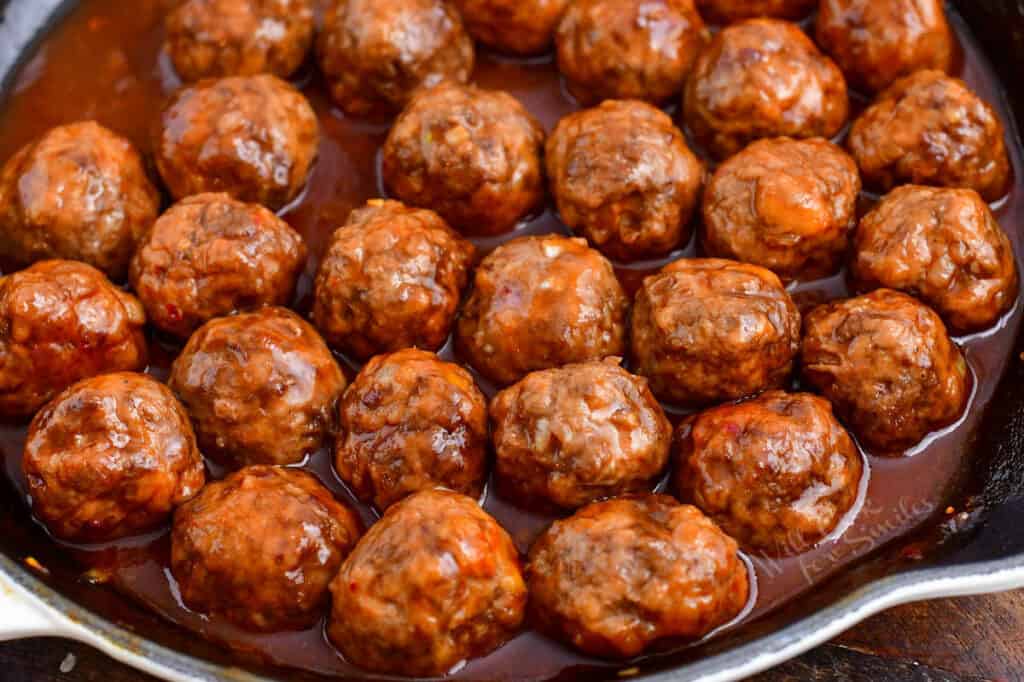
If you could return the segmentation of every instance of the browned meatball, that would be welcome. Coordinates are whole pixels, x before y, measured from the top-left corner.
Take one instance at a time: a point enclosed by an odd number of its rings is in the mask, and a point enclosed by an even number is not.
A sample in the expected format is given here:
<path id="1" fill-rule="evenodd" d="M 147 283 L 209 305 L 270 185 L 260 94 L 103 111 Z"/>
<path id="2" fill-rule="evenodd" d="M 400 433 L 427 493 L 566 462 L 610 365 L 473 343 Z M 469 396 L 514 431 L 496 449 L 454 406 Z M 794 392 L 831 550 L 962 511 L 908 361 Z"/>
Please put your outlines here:
<path id="1" fill-rule="evenodd" d="M 333 234 L 316 278 L 313 319 L 331 346 L 364 360 L 377 353 L 412 347 L 436 350 L 442 346 L 449 334 L 475 253 L 473 245 L 459 236 L 433 211 L 408 208 L 399 202 L 371 200 L 366 207 L 353 211 L 345 225 Z"/>
<path id="2" fill-rule="evenodd" d="M 99 374 L 122 370 L 140 370 L 147 365 L 147 348 L 144 334 L 145 314 L 138 300 L 114 286 L 97 270 L 85 264 L 71 261 L 45 261 L 0 279 L 0 417 L 28 417 L 55 395 L 77 381 Z"/>
<path id="3" fill-rule="evenodd" d="M 119 281 L 127 274 L 128 264 L 138 242 L 156 219 L 159 209 L 159 194 L 146 174 L 141 156 L 129 141 L 94 122 L 83 122 L 53 128 L 42 137 L 20 149 L 0 170 L 0 253 L 22 265 L 49 258 L 63 258 L 87 262 Z"/>
<path id="4" fill-rule="evenodd" d="M 831 533 L 857 500 L 864 462 L 851 437 L 837 420 L 828 401 L 808 393 L 791 394 L 775 390 L 743 403 L 716 407 L 682 423 L 676 435 L 678 464 L 674 480 L 683 500 L 694 503 L 746 549 L 771 556 L 804 553 Z"/>
<path id="5" fill-rule="evenodd" d="M 777 276 L 761 267 L 716 259 L 685 259 L 671 263 L 655 275 L 646 278 L 637 294 L 632 318 L 632 354 L 634 371 L 650 380 L 652 390 L 659 398 L 688 405 L 700 405 L 742 398 L 766 389 L 780 387 L 790 375 L 800 340 L 800 314 Z"/>
<path id="6" fill-rule="evenodd" d="M 668 496 L 655 495 L 632 498 L 622 498 L 589 505 L 566 520 L 557 521 L 532 546 L 526 573 L 531 597 L 530 611 L 540 628 L 592 655 L 626 658 L 637 656 L 661 640 L 698 638 L 737 616 L 748 600 L 749 579 L 746 565 L 738 553 L 736 542 L 693 506 L 679 504 Z"/>
<path id="7" fill-rule="evenodd" d="M 941 320 L 931 309 L 909 296 L 892 290 L 881 289 L 864 296 L 824 305 L 812 310 L 807 317 L 802 348 L 803 378 L 832 402 L 836 411 L 865 445 L 883 454 L 895 454 L 918 443 L 927 433 L 948 426 L 961 415 L 969 397 L 971 381 L 967 364 L 958 347 L 951 341 Z"/>
<path id="8" fill-rule="evenodd" d="M 304 187 L 318 152 L 319 126 L 315 113 L 304 96 L 287 83 L 271 75 L 205 80 L 178 90 L 164 107 L 154 141 L 156 164 L 169 191 L 177 199 L 206 192 L 224 192 L 241 201 L 259 203 L 276 210 L 294 200 Z"/>
<path id="9" fill-rule="evenodd" d="M 1004 128 L 994 110 L 969 89 L 963 81 L 950 77 L 939 71 L 920 71 L 893 84 L 853 123 L 847 143 L 860 168 L 865 184 L 874 189 L 885 191 L 906 183 L 974 189 L 989 202 L 1001 198 L 1007 190 L 1010 176 L 1010 164 L 1004 140 Z"/>
<path id="10" fill-rule="evenodd" d="M 328 0 L 329 4 L 317 46 L 320 67 L 327 79 L 333 100 L 347 113 L 357 115 L 388 113 L 401 110 L 419 88 L 431 88 L 445 80 L 463 83 L 468 81 L 474 67 L 474 47 L 455 7 L 447 0 Z"/>
<path id="11" fill-rule="evenodd" d="M 561 120 L 547 143 L 546 164 L 552 190 L 562 221 L 575 232 L 585 237 L 607 256 L 625 261 L 663 256 L 687 241 L 690 235 L 689 224 L 703 180 L 703 165 L 690 150 L 682 134 L 667 115 L 650 105 L 635 101 L 607 101 L 596 108 L 569 115 Z"/>
<path id="12" fill-rule="evenodd" d="M 507 93 L 448 83 L 418 94 L 397 120 L 385 143 L 382 162 L 383 179 L 389 191 L 407 204 L 433 209 L 461 233 L 472 235 L 491 235 L 510 231 L 521 220 L 542 204 L 544 197 L 542 159 L 545 132 L 539 122 L 514 98 Z"/>
<path id="13" fill-rule="evenodd" d="M 771 17 L 794 20 L 803 18 L 810 13 L 817 3 L 817 0 L 696 0 L 697 6 L 702 15 L 712 22 L 722 24 L 758 17 Z"/>
<path id="14" fill-rule="evenodd" d="M 485 377 L 499 384 L 507 385 L 519 380 L 530 372 L 572 363 L 623 355 L 626 345 L 626 317 L 628 301 L 610 263 L 581 240 L 550 235 L 515 239 L 498 248 L 485 258 L 476 272 L 473 289 L 458 318 L 455 340 L 460 355 Z"/>
<path id="15" fill-rule="evenodd" d="M 533 55 L 545 52 L 552 46 L 555 29 L 566 7 L 570 4 L 571 0 L 454 0 L 471 35 L 485 45 L 500 51 L 520 55 Z"/>
<path id="16" fill-rule="evenodd" d="M 823 139 L 795 140 L 787 137 L 757 141 L 718 167 L 704 194 L 702 243 L 707 254 L 755 264 L 770 269 L 785 281 L 818 279 L 835 273 L 840 267 L 848 249 L 850 235 L 857 222 L 857 204 L 861 183 L 856 163 L 841 148 Z"/>
<path id="17" fill-rule="evenodd" d="M 171 207 L 157 221 L 140 246 L 132 262 L 131 282 L 154 326 L 177 337 L 187 337 L 202 323 L 235 310 L 265 304 L 286 304 L 291 300 L 297 280 L 306 262 L 306 248 L 302 239 L 291 227 L 263 206 L 235 201 L 225 194 L 203 194 L 190 197 Z"/>
<path id="18" fill-rule="evenodd" d="M 408 348 L 393 354 L 374 357 L 362 370 L 345 393 L 339 407 L 339 433 L 335 446 L 335 465 L 340 476 L 361 499 L 372 502 L 382 510 L 410 494 L 425 489 L 441 486 L 476 498 L 481 495 L 487 467 L 488 428 L 486 399 L 474 382 L 470 373 L 458 365 L 440 360 L 432 353 Z"/>
<path id="19" fill-rule="evenodd" d="M 83 542 L 107 541 L 148 530 L 168 520 L 174 508 L 196 495 L 205 483 L 205 470 L 187 414 L 167 387 L 144 374 L 114 373 L 86 379 L 66 389 L 37 414 L 30 425 L 24 449 L 23 465 L 34 514 L 60 539 Z"/>
<path id="20" fill-rule="evenodd" d="M 360 524 L 354 513 L 339 502 L 313 476 L 298 470 L 269 466 L 251 466 L 207 486 L 196 498 L 175 512 L 171 540 L 171 571 L 179 586 L 182 600 L 189 608 L 205 614 L 222 617 L 247 630 L 268 632 L 309 627 L 318 620 L 328 601 L 328 584 L 360 536 Z"/>
<path id="21" fill-rule="evenodd" d="M 212 320 L 193 334 L 172 367 L 169 384 L 185 405 L 193 420 L 203 453 L 233 466 L 297 463 L 323 445 L 334 432 L 336 404 L 347 382 L 323 340 L 307 322 L 287 309 L 267 306 L 255 311 Z"/>
<path id="22" fill-rule="evenodd" d="M 331 584 L 333 603 L 327 634 L 350 662 L 371 671 L 416 676 L 442 675 L 463 661 L 489 653 L 514 634 L 522 622 L 527 596 L 516 551 L 508 534 L 470 498 L 450 491 L 430 490 L 417 493 L 390 508 L 358 544 Z"/>
<path id="23" fill-rule="evenodd" d="M 584 105 L 596 104 L 606 99 L 639 99 L 659 104 L 678 94 L 682 90 L 696 58 L 706 40 L 707 32 L 692 0 L 574 0 L 566 10 L 556 32 L 558 66 L 572 95 Z"/>
<path id="24" fill-rule="evenodd" d="M 840 70 L 829 58 L 822 54 L 798 26 L 782 21 L 766 19 L 752 19 L 728 27 L 719 32 L 699 57 L 688 81 L 684 98 L 684 120 L 699 143 L 716 158 L 727 158 L 758 138 L 784 136 L 800 138 L 819 137 L 831 138 L 840 132 L 848 118 L 849 104 L 846 83 Z"/>

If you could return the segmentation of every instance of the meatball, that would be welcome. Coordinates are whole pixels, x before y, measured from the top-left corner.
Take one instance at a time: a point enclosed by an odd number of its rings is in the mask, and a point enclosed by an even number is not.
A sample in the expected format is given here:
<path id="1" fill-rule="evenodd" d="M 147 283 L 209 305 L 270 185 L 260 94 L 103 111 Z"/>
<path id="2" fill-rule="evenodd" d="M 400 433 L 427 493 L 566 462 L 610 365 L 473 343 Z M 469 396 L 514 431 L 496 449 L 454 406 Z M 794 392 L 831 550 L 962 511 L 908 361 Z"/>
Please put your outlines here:
<path id="1" fill-rule="evenodd" d="M 971 380 L 967 364 L 958 347 L 951 341 L 941 320 L 931 309 L 909 296 L 892 290 L 881 289 L 863 296 L 820 306 L 808 313 L 802 349 L 803 377 L 808 384 L 824 394 L 863 444 L 883 455 L 895 454 L 918 443 L 927 434 L 953 423 L 962 413 L 969 397 Z"/>
<path id="2" fill-rule="evenodd" d="M 722 24 L 758 17 L 773 17 L 783 19 L 796 20 L 807 16 L 815 7 L 817 0 L 696 0 L 697 7 L 703 16 L 713 23 Z"/>
<path id="3" fill-rule="evenodd" d="M 458 365 L 440 360 L 432 353 L 408 348 L 393 354 L 375 357 L 365 366 L 345 393 L 339 407 L 339 432 L 335 445 L 335 465 L 340 476 L 363 501 L 372 501 L 381 511 L 415 491 L 441 486 L 477 498 L 481 495 L 487 468 L 488 431 L 486 398 L 476 386 L 470 373 Z"/>
<path id="4" fill-rule="evenodd" d="M 716 259 L 683 259 L 670 264 L 656 274 L 645 279 L 636 296 L 632 322 L 632 354 L 634 371 L 649 379 L 653 393 L 663 400 L 696 406 L 742 398 L 766 389 L 781 387 L 790 376 L 800 340 L 800 313 L 776 275 L 761 267 Z"/>
<path id="5" fill-rule="evenodd" d="M 274 210 L 280 209 L 296 198 L 304 187 L 318 153 L 319 127 L 316 115 L 307 100 L 289 84 L 272 75 L 205 80 L 183 88 L 173 95 L 163 110 L 154 141 L 156 164 L 169 192 L 177 199 L 206 192 L 224 192 L 241 201 L 263 204 Z"/>
<path id="6" fill-rule="evenodd" d="M 153 325 L 170 334 L 185 338 L 206 321 L 238 309 L 267 304 L 286 304 L 291 300 L 297 280 L 306 262 L 306 248 L 302 239 L 291 227 L 263 206 L 239 202 L 224 194 L 203 194 L 190 197 L 173 206 L 160 217 L 140 246 L 132 262 L 130 280 Z"/>
<path id="7" fill-rule="evenodd" d="M 322 446 L 335 431 L 335 409 L 346 382 L 330 351 L 312 326 L 286 308 L 266 307 L 252 312 L 211 320 L 194 333 L 172 367 L 169 383 L 186 407 L 194 423 L 203 453 L 231 466 L 297 463 Z"/>
<path id="8" fill-rule="evenodd" d="M 542 501 L 569 510 L 600 499 L 630 492 L 649 491 L 667 463 L 671 437 L 671 426 L 643 378 L 632 376 L 614 361 L 577 364 L 536 372 L 496 396 L 490 406 L 497 460 L 496 471 L 501 491 L 530 506 Z"/>
<path id="9" fill-rule="evenodd" d="M 57 260 L 40 262 L 22 271 L 0 278 L 0 416 L 7 418 L 28 417 L 58 393 L 81 379 L 109 372 L 143 369 L 147 363 L 147 347 L 144 333 L 145 313 L 138 300 L 114 286 L 97 270 L 83 263 Z"/>
<path id="10" fill-rule="evenodd" d="M 756 264 L 771 270 L 785 281 L 818 279 L 838 272 L 846 255 L 850 235 L 857 223 L 857 205 L 861 184 L 856 162 L 837 146 L 823 139 L 800 140 L 777 138 L 757 141 L 718 167 L 704 194 L 702 244 L 709 255 Z"/>
<path id="11" fill-rule="evenodd" d="M 469 34 L 482 43 L 501 52 L 527 56 L 546 52 L 551 48 L 556 27 L 571 0 L 455 0 Z"/>
<path id="12" fill-rule="evenodd" d="M 727 158 L 758 138 L 782 136 L 801 138 L 820 137 L 831 138 L 841 131 L 848 118 L 849 106 L 846 84 L 841 71 L 829 58 L 820 53 L 811 40 L 795 24 L 769 19 L 753 19 L 727 27 L 718 33 L 697 60 L 687 84 L 683 105 L 683 117 L 697 141 L 716 158 Z"/>
<path id="13" fill-rule="evenodd" d="M 507 93 L 448 83 L 423 92 L 415 97 L 393 126 L 383 148 L 382 172 L 385 185 L 394 196 L 411 205 L 433 209 L 461 233 L 472 235 L 491 235 L 507 232 L 544 202 L 542 163 L 544 131 L 540 124 L 517 100 Z"/>
<path id="14" fill-rule="evenodd" d="M 45 523 L 52 534 L 64 540 L 83 542 L 108 541 L 151 529 L 168 520 L 174 508 L 198 494 L 205 481 L 205 470 L 187 414 L 167 387 L 144 374 L 114 373 L 85 379 L 62 392 L 33 418 L 24 447 L 23 465 L 34 514 Z"/>
<path id="15" fill-rule="evenodd" d="M 455 6 L 446 0 L 328 0 L 329 4 L 317 47 L 320 67 L 326 78 L 332 98 L 346 113 L 353 115 L 384 114 L 400 111 L 418 89 L 433 87 L 445 80 L 463 83 L 468 81 L 474 66 L 474 48 Z"/>
<path id="16" fill-rule="evenodd" d="M 679 504 L 665 495 L 620 498 L 587 506 L 566 520 L 557 521 L 532 546 L 526 571 L 531 599 L 531 616 L 543 630 L 592 655 L 625 658 L 636 656 L 665 639 L 696 639 L 736 617 L 746 605 L 750 587 L 747 567 L 737 551 L 737 544 L 696 508 Z"/>
<path id="17" fill-rule="evenodd" d="M 364 360 L 375 354 L 413 347 L 436 350 L 442 346 L 449 334 L 475 253 L 473 245 L 459 236 L 434 211 L 413 209 L 393 201 L 371 200 L 366 207 L 353 212 L 345 225 L 333 234 L 319 269 L 315 284 L 313 319 L 332 347 Z"/>
<path id="18" fill-rule="evenodd" d="M 713 408 L 682 423 L 676 436 L 678 464 L 674 482 L 683 499 L 696 505 L 746 549 L 769 555 L 789 555 L 807 551 L 831 533 L 857 500 L 864 462 L 851 437 L 836 419 L 827 400 L 805 393 L 793 394 L 773 390 L 746 402 Z"/>
<path id="19" fill-rule="evenodd" d="M 626 318 L 628 301 L 610 263 L 582 240 L 550 235 L 515 239 L 499 247 L 483 260 L 475 275 L 474 287 L 460 314 L 456 325 L 455 344 L 461 356 L 488 380 L 504 385 L 514 383 L 530 372 L 572 363 L 623 355 L 626 347 Z"/>
<path id="20" fill-rule="evenodd" d="M 166 48 L 178 74 L 184 81 L 195 81 L 205 78 L 231 76 L 249 76 L 267 72 L 286 79 L 301 66 L 312 44 L 314 32 L 314 0 L 186 0 L 167 16 L 166 23 Z"/>
<path id="21" fill-rule="evenodd" d="M 570 93 L 583 105 L 596 104 L 606 99 L 637 99 L 659 104 L 675 96 L 682 90 L 699 51 L 705 44 L 707 32 L 692 0 L 573 0 L 565 12 L 556 31 L 557 61 Z"/>
<path id="22" fill-rule="evenodd" d="M 527 597 L 517 553 L 508 534 L 470 498 L 450 491 L 429 490 L 416 493 L 395 505 L 368 532 L 345 561 L 331 585 L 333 604 L 327 634 L 350 662 L 371 671 L 412 676 L 440 676 L 467 659 L 489 653 L 513 635 L 522 623 Z"/>
<path id="23" fill-rule="evenodd" d="M 921 71 L 899 80 L 888 89 L 853 123 L 847 143 L 860 168 L 865 185 L 884 192 L 906 183 L 973 189 L 988 201 L 998 200 L 1007 192 L 1010 176 L 1010 164 L 1004 139 L 1004 128 L 994 110 L 971 91 L 964 82 L 934 70 Z"/>
<path id="24" fill-rule="evenodd" d="M 301 629 L 316 623 L 328 601 L 328 584 L 360 536 L 360 524 L 354 513 L 336 500 L 313 476 L 299 470 L 268 466 L 251 466 L 230 475 L 222 481 L 211 483 L 194 499 L 175 512 L 171 538 L 171 569 L 185 604 L 195 611 L 224 618 L 245 630 L 261 632 Z"/>
<path id="25" fill-rule="evenodd" d="M 123 280 L 136 245 L 155 220 L 159 210 L 159 194 L 147 176 L 141 156 L 128 140 L 93 122 L 82 122 L 53 128 L 39 139 L 23 147 L 5 163 L 0 173 L 0 254 L 22 265 L 50 258 L 63 258 L 85 262 L 101 270 L 114 279 Z"/>
<path id="26" fill-rule="evenodd" d="M 548 141 L 546 154 L 547 172 L 561 218 L 573 231 L 584 236 L 607 256 L 625 261 L 663 256 L 687 241 L 690 235 L 689 225 L 703 180 L 703 165 L 689 149 L 683 136 L 666 114 L 652 106 L 636 101 L 607 101 L 597 108 L 572 114 L 562 119 Z"/>

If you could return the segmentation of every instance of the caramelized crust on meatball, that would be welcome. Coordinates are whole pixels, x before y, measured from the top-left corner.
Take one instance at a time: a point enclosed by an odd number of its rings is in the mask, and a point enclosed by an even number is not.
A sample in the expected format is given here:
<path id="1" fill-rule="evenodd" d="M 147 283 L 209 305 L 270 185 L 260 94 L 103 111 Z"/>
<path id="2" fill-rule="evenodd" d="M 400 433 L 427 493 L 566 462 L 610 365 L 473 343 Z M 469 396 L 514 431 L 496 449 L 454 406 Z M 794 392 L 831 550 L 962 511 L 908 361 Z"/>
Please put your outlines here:
<path id="1" fill-rule="evenodd" d="M 696 0 L 697 7 L 703 16 L 713 23 L 724 24 L 757 17 L 772 17 L 782 19 L 796 20 L 807 16 L 815 7 L 817 0 Z"/>
<path id="2" fill-rule="evenodd" d="M 528 56 L 546 52 L 552 47 L 556 27 L 571 0 L 454 0 L 471 36 L 483 44 L 502 52 Z"/>

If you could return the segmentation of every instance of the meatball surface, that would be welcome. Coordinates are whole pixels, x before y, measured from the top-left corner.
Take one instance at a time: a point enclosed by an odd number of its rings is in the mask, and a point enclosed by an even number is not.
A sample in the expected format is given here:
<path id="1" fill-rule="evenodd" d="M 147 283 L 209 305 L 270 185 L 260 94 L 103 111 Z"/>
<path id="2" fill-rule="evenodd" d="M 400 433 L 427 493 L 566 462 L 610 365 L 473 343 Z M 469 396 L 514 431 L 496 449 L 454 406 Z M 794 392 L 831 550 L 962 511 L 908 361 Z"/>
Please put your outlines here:
<path id="1" fill-rule="evenodd" d="M 628 301 L 610 263 L 582 240 L 550 235 L 515 239 L 497 248 L 483 260 L 476 272 L 472 291 L 456 323 L 455 343 L 461 357 L 488 379 L 502 385 L 514 383 L 530 372 L 571 363 L 624 355 L 626 345 L 626 318 Z"/>
<path id="2" fill-rule="evenodd" d="M 187 414 L 167 387 L 146 375 L 124 372 L 87 378 L 62 392 L 36 415 L 29 428 L 22 459 L 34 514 L 60 539 L 82 542 L 107 541 L 149 530 L 168 520 L 174 508 L 196 495 L 205 483 L 205 470 Z"/>
<path id="3" fill-rule="evenodd" d="M 6 257 L 24 265 L 44 259 L 59 258 L 86 262 L 119 281 L 127 274 L 128 264 L 138 242 L 156 219 L 160 202 L 159 194 L 147 176 L 142 158 L 130 141 L 91 121 L 55 127 L 37 140 L 26 145 L 7 161 L 0 172 L 0 250 Z"/>
<path id="4" fill-rule="evenodd" d="M 696 0 L 697 7 L 703 16 L 713 23 L 724 24 L 757 17 L 773 17 L 783 19 L 796 20 L 807 16 L 815 7 L 817 0 Z"/>
<path id="5" fill-rule="evenodd" d="M 454 0 L 470 35 L 484 45 L 505 53 L 528 56 L 546 52 L 552 47 L 556 27 L 571 0 Z"/>
<path id="6" fill-rule="evenodd" d="M 415 676 L 442 675 L 464 660 L 487 654 L 509 639 L 522 624 L 527 595 L 515 547 L 507 533 L 469 497 L 445 490 L 427 490 L 416 493 L 395 505 L 366 533 L 331 584 L 333 603 L 327 634 L 349 661 L 370 671 Z"/>
<path id="7" fill-rule="evenodd" d="M 568 519 L 557 521 L 532 546 L 526 571 L 531 599 L 531 616 L 541 629 L 592 655 L 625 658 L 637 656 L 654 644 L 667 639 L 696 639 L 736 617 L 747 603 L 749 592 L 748 569 L 737 551 L 737 543 L 694 507 L 680 504 L 665 495 L 620 498 L 587 506 Z"/>
<path id="8" fill-rule="evenodd" d="M 690 235 L 689 225 L 703 180 L 703 165 L 690 150 L 682 134 L 666 114 L 652 106 L 636 101 L 606 101 L 597 108 L 572 114 L 562 119 L 548 140 L 546 155 L 547 172 L 561 218 L 573 231 L 585 237 L 607 256 L 626 261 L 663 256 L 687 241 Z"/>
<path id="9" fill-rule="evenodd" d="M 415 96 L 390 131 L 383 149 L 382 172 L 385 185 L 394 196 L 408 204 L 434 210 L 460 232 L 470 235 L 492 235 L 510 231 L 521 220 L 542 204 L 544 197 L 543 164 L 544 131 L 540 123 L 510 94 L 451 83 L 446 83 Z"/>

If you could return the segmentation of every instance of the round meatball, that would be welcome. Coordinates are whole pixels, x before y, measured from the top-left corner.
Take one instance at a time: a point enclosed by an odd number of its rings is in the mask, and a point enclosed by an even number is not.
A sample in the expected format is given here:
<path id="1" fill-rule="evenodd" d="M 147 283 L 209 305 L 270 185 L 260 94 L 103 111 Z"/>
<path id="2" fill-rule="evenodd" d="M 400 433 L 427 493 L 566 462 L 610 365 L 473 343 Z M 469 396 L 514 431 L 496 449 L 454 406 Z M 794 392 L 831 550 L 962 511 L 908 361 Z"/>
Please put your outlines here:
<path id="1" fill-rule="evenodd" d="M 776 275 L 761 267 L 716 259 L 683 259 L 670 264 L 656 274 L 645 279 L 636 297 L 632 321 L 632 355 L 634 371 L 649 379 L 653 393 L 663 400 L 694 406 L 739 399 L 769 388 L 780 388 L 790 376 L 800 340 L 800 313 Z"/>
<path id="2" fill-rule="evenodd" d="M 803 553 L 827 537 L 856 502 L 863 473 L 863 460 L 852 439 L 833 414 L 831 404 L 818 396 L 771 391 L 744 403 L 716 407 L 682 423 L 676 436 L 678 464 L 674 482 L 683 500 L 694 503 L 747 550 L 778 556 Z"/>
<path id="3" fill-rule="evenodd" d="M 259 203 L 276 211 L 294 200 L 303 189 L 317 156 L 319 141 L 319 124 L 315 113 L 307 100 L 289 84 L 272 75 L 205 80 L 178 90 L 165 106 L 155 135 L 154 146 L 157 167 L 170 193 L 177 199 L 207 192 L 224 192 L 241 201 Z"/>
<path id="4" fill-rule="evenodd" d="M 623 355 L 626 347 L 626 318 L 628 301 L 610 263 L 582 240 L 550 235 L 515 239 L 499 247 L 484 259 L 476 272 L 473 289 L 461 312 L 456 325 L 455 341 L 459 354 L 487 379 L 502 385 L 514 383 L 530 372 L 572 363 Z"/>
<path id="5" fill-rule="evenodd" d="M 377 356 L 365 366 L 345 393 L 339 407 L 339 432 L 335 445 L 335 467 L 340 476 L 361 500 L 373 502 L 380 511 L 418 490 L 443 487 L 477 498 L 481 496 L 487 469 L 488 428 L 486 399 L 476 385 L 470 373 L 458 365 L 440 360 L 432 353 L 408 348 L 393 354 Z"/>
<path id="6" fill-rule="evenodd" d="M 148 178 L 140 155 L 128 140 L 93 122 L 82 122 L 53 128 L 39 139 L 21 148 L 0 170 L 0 253 L 21 265 L 50 258 L 77 260 L 93 265 L 118 281 L 127 274 L 129 261 L 139 241 L 157 217 L 160 200 L 158 192 Z"/>
<path id="7" fill-rule="evenodd" d="M 949 337 L 941 319 L 929 308 L 910 296 L 889 289 L 881 289 L 863 296 L 820 306 L 808 313 L 802 349 L 803 377 L 808 384 L 824 394 L 863 444 L 883 455 L 897 454 L 921 441 L 925 435 L 953 423 L 962 413 L 969 398 L 971 379 L 965 357 Z"/>
<path id="8" fill-rule="evenodd" d="M 1010 177 L 1010 164 L 1004 139 L 1004 128 L 994 110 L 971 91 L 963 81 L 933 70 L 919 72 L 899 80 L 888 89 L 853 123 L 848 140 L 848 147 L 859 165 L 865 185 L 884 192 L 906 183 L 973 189 L 988 201 L 994 201 L 1006 194 Z"/>
<path id="9" fill-rule="evenodd" d="M 303 629 L 312 625 L 320 618 L 328 599 L 328 585 L 360 536 L 360 524 L 354 513 L 339 502 L 312 476 L 300 470 L 269 466 L 251 466 L 230 475 L 222 481 L 211 483 L 194 499 L 175 512 L 171 538 L 171 569 L 185 604 L 194 611 L 223 618 L 244 629 L 259 632 Z"/>
<path id="10" fill-rule="evenodd" d="M 659 104 L 675 96 L 682 90 L 699 51 L 705 44 L 707 32 L 692 0 L 573 0 L 565 12 L 557 28 L 556 39 L 558 68 L 565 78 L 569 92 L 583 105 L 596 104 L 606 99 L 637 99 Z"/>
<path id="11" fill-rule="evenodd" d="M 697 60 L 685 91 L 683 117 L 695 138 L 714 157 L 721 159 L 733 155 L 755 139 L 782 136 L 801 138 L 820 137 L 831 138 L 841 131 L 848 118 L 849 104 L 846 83 L 840 70 L 795 24 L 769 19 L 752 19 L 728 27 L 719 32 Z"/>
<path id="12" fill-rule="evenodd" d="M 147 363 L 147 347 L 144 333 L 145 313 L 138 300 L 111 284 L 101 272 L 83 263 L 57 260 L 40 262 L 22 271 L 0 278 L 0 416 L 8 418 L 28 417 L 55 395 L 81 379 L 109 372 L 143 369 Z"/>
<path id="13" fill-rule="evenodd" d="M 542 166 L 544 131 L 540 123 L 511 95 L 498 91 L 486 91 L 475 87 L 446 83 L 417 95 L 394 124 L 383 148 L 382 173 L 387 190 L 406 203 L 434 210 L 460 232 L 471 235 L 491 235 L 507 232 L 543 203 L 544 193 Z"/>
<path id="14" fill-rule="evenodd" d="M 284 78 L 289 76 L 301 66 L 312 44 L 314 32 L 314 0 L 186 0 L 168 15 L 166 22 L 166 49 L 179 76 L 185 81 L 195 81 L 205 78 L 232 76 L 246 76 L 268 73 Z"/>
<path id="15" fill-rule="evenodd" d="M 414 347 L 436 350 L 443 345 L 449 334 L 475 253 L 473 245 L 459 236 L 434 211 L 413 209 L 393 201 L 371 200 L 366 207 L 353 211 L 345 226 L 334 232 L 320 265 L 315 284 L 313 319 L 331 346 L 363 360 L 379 353 Z"/>
<path id="16" fill-rule="evenodd" d="M 168 520 L 174 508 L 195 496 L 205 484 L 205 470 L 187 414 L 167 387 L 144 374 L 114 373 L 85 379 L 61 393 L 37 414 L 30 425 L 24 448 L 23 465 L 34 515 L 44 522 L 52 534 L 64 540 L 80 542 L 108 541 L 151 529 Z"/>
<path id="17" fill-rule="evenodd" d="M 808 281 L 832 275 L 839 270 L 848 250 L 849 239 L 857 221 L 857 205 L 861 184 L 856 162 L 840 148 L 824 139 L 796 140 L 789 138 L 775 138 L 755 142 L 719 166 L 704 192 L 702 244 L 709 255 L 755 264 L 771 270 L 785 281 L 800 280 Z"/>
<path id="18" fill-rule="evenodd" d="M 433 87 L 445 80 L 466 83 L 475 67 L 473 44 L 454 5 L 446 0 L 329 0 L 323 28 L 318 39 L 318 59 L 333 99 L 347 114 L 358 115 L 394 113 L 402 109 L 418 89 Z"/>
<path id="19" fill-rule="evenodd" d="M 310 324 L 285 308 L 265 307 L 255 311 L 212 320 L 194 333 L 172 366 L 169 384 L 181 399 L 192 417 L 203 453 L 231 466 L 297 463 L 323 445 L 334 432 L 336 405 L 347 382 L 326 345 Z"/>
<path id="20" fill-rule="evenodd" d="M 625 261 L 663 256 L 687 241 L 690 235 L 689 225 L 703 180 L 703 165 L 689 149 L 683 136 L 666 114 L 650 105 L 635 101 L 607 101 L 597 108 L 572 114 L 562 119 L 548 141 L 546 156 L 547 172 L 562 221 L 575 232 L 585 237 L 607 256 Z"/>
<path id="21" fill-rule="evenodd" d="M 696 0 L 697 7 L 703 16 L 713 23 L 724 24 L 757 17 L 773 17 L 783 19 L 796 20 L 807 16 L 815 7 L 817 0 Z"/>
<path id="22" fill-rule="evenodd" d="M 526 56 L 547 52 L 552 45 L 556 27 L 571 0 L 455 0 L 470 35 L 483 44 L 502 52 Z"/>
<path id="23" fill-rule="evenodd" d="M 531 600 L 531 616 L 541 629 L 592 655 L 625 658 L 635 657 L 663 639 L 697 639 L 736 617 L 747 604 L 750 587 L 747 567 L 737 551 L 737 544 L 696 508 L 679 504 L 665 495 L 621 498 L 589 505 L 566 520 L 557 521 L 532 546 L 526 571 Z"/>
<path id="24" fill-rule="evenodd" d="M 490 653 L 514 634 L 522 623 L 527 597 L 516 550 L 508 534 L 470 498 L 444 489 L 419 492 L 394 505 L 369 531 L 345 562 L 331 585 L 333 604 L 327 634 L 349 661 L 367 670 L 411 676 L 441 676 L 466 659 Z"/>

